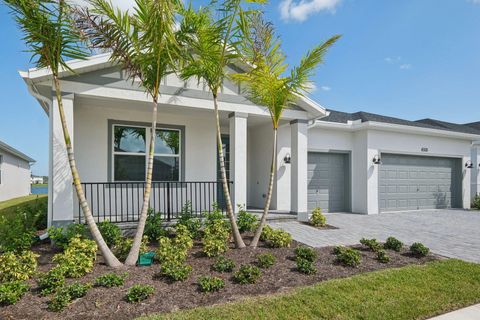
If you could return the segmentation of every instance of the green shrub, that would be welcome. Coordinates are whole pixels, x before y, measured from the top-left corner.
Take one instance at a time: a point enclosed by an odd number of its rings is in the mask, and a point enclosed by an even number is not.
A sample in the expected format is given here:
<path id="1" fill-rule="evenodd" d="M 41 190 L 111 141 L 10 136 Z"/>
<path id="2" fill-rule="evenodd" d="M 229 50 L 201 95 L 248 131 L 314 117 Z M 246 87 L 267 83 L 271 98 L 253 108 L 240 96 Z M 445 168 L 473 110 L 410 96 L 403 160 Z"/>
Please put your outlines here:
<path id="1" fill-rule="evenodd" d="M 291 241 L 292 241 L 292 237 L 289 233 L 284 230 L 280 229 L 276 229 L 278 230 L 273 230 L 271 234 L 269 236 L 266 241 L 267 246 L 274 248 L 283 248 L 290 247 Z"/>
<path id="2" fill-rule="evenodd" d="M 96 255 L 98 248 L 94 240 L 83 239 L 77 235 L 71 239 L 64 252 L 53 257 L 53 261 L 59 264 L 65 271 L 65 277 L 70 278 L 78 278 L 83 276 L 93 270 L 95 259 L 96 261 Z"/>
<path id="3" fill-rule="evenodd" d="M 189 243 L 185 243 L 185 241 L 188 241 L 181 236 L 180 238 L 175 238 L 173 239 L 165 237 L 161 237 L 159 240 L 159 246 L 156 252 L 156 257 L 160 263 L 174 263 L 181 264 L 185 262 L 188 256 Z"/>
<path id="4" fill-rule="evenodd" d="M 340 247 L 336 247 L 334 251 L 336 255 L 337 259 L 337 261 L 341 263 L 346 266 L 354 267 L 358 267 L 360 265 L 361 261 L 361 256 L 359 251 L 351 248 L 344 247 L 338 246 Z"/>
<path id="5" fill-rule="evenodd" d="M 162 237 L 168 236 L 168 232 L 163 226 L 163 221 L 161 217 L 161 213 L 155 213 L 152 208 L 148 210 L 148 215 L 145 226 L 144 233 L 147 237 L 149 241 L 155 241 Z"/>
<path id="6" fill-rule="evenodd" d="M 266 254 L 261 254 L 257 256 L 257 264 L 260 268 L 267 269 L 271 267 L 275 264 L 276 260 L 276 258 L 273 254 L 269 253 L 264 253 Z"/>
<path id="7" fill-rule="evenodd" d="M 397 252 L 400 252 L 403 246 L 403 243 L 397 239 L 393 237 L 388 237 L 384 245 L 384 249 L 393 250 Z"/>
<path id="8" fill-rule="evenodd" d="M 384 250 L 381 250 L 377 251 L 377 259 L 382 263 L 388 263 L 390 260 L 390 258 Z"/>
<path id="9" fill-rule="evenodd" d="M 240 206 L 239 205 L 239 210 L 237 218 L 237 224 L 240 232 L 247 232 L 254 231 L 256 227 L 257 219 L 253 214 L 247 212 L 244 207 Z"/>
<path id="10" fill-rule="evenodd" d="M 242 265 L 237 272 L 234 273 L 234 281 L 240 284 L 252 284 L 256 282 L 259 278 L 261 276 L 261 272 L 259 268 L 255 266 L 251 265 Z"/>
<path id="11" fill-rule="evenodd" d="M 369 249 L 374 252 L 378 252 L 382 247 L 380 243 L 375 239 L 370 239 L 362 238 L 360 241 L 361 244 Z"/>
<path id="12" fill-rule="evenodd" d="M 220 210 L 217 204 L 214 204 L 212 205 L 214 209 L 210 212 L 204 213 L 203 215 L 205 218 L 205 226 L 208 226 L 216 222 L 220 221 L 224 221 L 224 216 Z"/>
<path id="13" fill-rule="evenodd" d="M 214 257 L 220 255 L 228 250 L 228 241 L 230 234 L 230 230 L 228 226 L 222 217 L 221 219 L 211 219 L 207 218 L 206 226 L 204 230 L 204 233 L 202 241 L 203 247 L 203 252 L 209 257 Z"/>
<path id="14" fill-rule="evenodd" d="M 121 240 L 122 236 L 122 232 L 120 228 L 116 225 L 112 223 L 109 221 L 104 221 L 97 224 L 99 230 L 105 241 L 109 247 L 112 247 L 116 245 Z"/>
<path id="15" fill-rule="evenodd" d="M 420 257 L 424 257 L 428 255 L 429 251 L 430 251 L 428 247 L 425 246 L 421 243 L 413 243 L 410 248 L 411 253 L 416 256 Z"/>
<path id="16" fill-rule="evenodd" d="M 67 294 L 71 297 L 72 301 L 73 299 L 77 299 L 85 296 L 88 291 L 88 290 L 92 288 L 92 285 L 88 283 L 83 284 L 81 283 L 76 282 L 61 288 L 58 291 L 59 294 Z"/>
<path id="17" fill-rule="evenodd" d="M 322 213 L 321 208 L 315 208 L 312 212 L 312 214 L 309 221 L 311 225 L 315 226 L 316 227 L 325 227 L 326 225 L 326 218 Z"/>
<path id="18" fill-rule="evenodd" d="M 115 255 L 116 255 L 118 259 L 123 260 L 125 260 L 127 257 L 133 244 L 133 239 L 131 238 L 121 238 L 120 240 L 114 248 Z M 140 254 L 146 253 L 148 249 L 148 236 L 143 236 L 142 241 L 140 249 Z"/>
<path id="19" fill-rule="evenodd" d="M 29 289 L 28 285 L 22 281 L 13 281 L 0 284 L 0 304 L 11 305 L 17 303 L 24 295 Z"/>
<path id="20" fill-rule="evenodd" d="M 297 257 L 296 260 L 297 270 L 302 273 L 309 275 L 313 274 L 317 272 L 317 270 L 312 261 L 299 257 Z"/>
<path id="21" fill-rule="evenodd" d="M 133 285 L 127 292 L 126 296 L 125 298 L 127 302 L 134 303 L 142 301 L 147 299 L 155 292 L 155 288 L 153 286 L 147 285 Z"/>
<path id="22" fill-rule="evenodd" d="M 182 264 L 174 262 L 166 262 L 161 265 L 161 275 L 173 281 L 185 281 L 189 276 L 193 268 L 189 265 Z"/>
<path id="23" fill-rule="evenodd" d="M 193 242 L 192 235 L 189 230 L 187 226 L 179 224 L 175 226 L 175 236 L 173 240 L 174 245 L 178 248 L 182 250 L 187 250 L 187 251 L 193 247 Z"/>
<path id="24" fill-rule="evenodd" d="M 212 268 L 214 271 L 221 272 L 232 272 L 235 267 L 235 262 L 231 259 L 227 258 L 224 256 L 220 256 L 218 257 L 217 257 L 215 262 L 212 266 Z"/>
<path id="25" fill-rule="evenodd" d="M 312 248 L 304 246 L 298 246 L 294 251 L 296 260 L 299 259 L 303 259 L 308 261 L 313 262 L 317 259 L 317 255 L 316 251 Z"/>
<path id="26" fill-rule="evenodd" d="M 48 229 L 48 233 L 50 238 L 56 246 L 61 247 L 59 248 L 65 249 L 73 238 L 78 237 L 84 239 L 88 239 L 88 232 L 86 226 L 83 224 L 71 224 L 66 227 L 62 228 L 53 227 L 53 226 Z"/>
<path id="27" fill-rule="evenodd" d="M 37 260 L 35 259 L 39 256 L 31 251 L 23 251 L 23 252 L 16 254 L 13 252 L 8 252 L 0 255 L 0 282 L 21 281 L 29 279 L 35 272 L 37 267 Z"/>
<path id="28" fill-rule="evenodd" d="M 185 226 L 188 230 L 190 234 L 193 239 L 196 239 L 200 238 L 201 234 L 201 230 L 202 224 L 200 219 L 195 217 L 192 210 L 191 203 L 189 202 L 188 201 L 182 209 L 181 214 L 178 220 L 177 225 L 181 225 Z"/>
<path id="29" fill-rule="evenodd" d="M 41 291 L 41 295 L 47 295 L 52 293 L 56 291 L 60 287 L 62 287 L 65 283 L 65 271 L 63 267 L 57 266 L 47 272 L 40 275 L 37 279 L 37 283 Z"/>
<path id="30" fill-rule="evenodd" d="M 34 241 L 35 228 L 29 224 L 27 215 L 23 212 L 17 211 L 12 215 L 7 217 L 0 214 L 0 252 L 20 251 L 29 250 Z"/>
<path id="31" fill-rule="evenodd" d="M 69 305 L 72 300 L 72 297 L 67 293 L 62 292 L 58 292 L 47 302 L 48 310 L 49 310 L 53 312 L 59 312 L 63 310 Z"/>
<path id="32" fill-rule="evenodd" d="M 472 207 L 474 209 L 480 209 L 480 194 L 477 194 L 474 198 L 472 202 L 471 208 Z"/>
<path id="33" fill-rule="evenodd" d="M 95 282 L 95 286 L 99 286 L 108 288 L 117 287 L 123 286 L 124 284 L 125 279 L 128 275 L 128 273 L 124 273 L 123 275 L 118 275 L 114 273 L 108 273 L 103 275 L 96 278 Z"/>
<path id="34" fill-rule="evenodd" d="M 220 290 L 220 289 L 224 288 L 225 284 L 224 280 L 220 278 L 216 277 L 204 276 L 199 278 L 199 287 L 200 291 L 205 292 L 215 292 Z"/>
<path id="35" fill-rule="evenodd" d="M 260 238 L 261 241 L 266 241 L 271 238 L 271 236 L 274 231 L 274 229 L 267 225 L 266 224 L 262 230 L 262 232 Z"/>

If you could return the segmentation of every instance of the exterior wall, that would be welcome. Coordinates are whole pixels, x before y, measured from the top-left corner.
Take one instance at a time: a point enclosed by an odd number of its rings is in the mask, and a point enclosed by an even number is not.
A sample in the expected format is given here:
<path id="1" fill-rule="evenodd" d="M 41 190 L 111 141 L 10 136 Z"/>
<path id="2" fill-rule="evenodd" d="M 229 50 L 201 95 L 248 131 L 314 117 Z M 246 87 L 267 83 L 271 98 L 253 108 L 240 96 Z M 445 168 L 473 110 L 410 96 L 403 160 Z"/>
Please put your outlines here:
<path id="1" fill-rule="evenodd" d="M 288 123 L 279 127 L 278 134 L 278 145 L 277 166 L 276 181 L 272 201 L 273 205 L 277 210 L 286 211 L 291 211 L 291 190 L 292 186 L 291 181 L 291 164 L 286 164 L 284 160 L 285 156 L 292 155 L 291 146 L 291 127 Z"/>
<path id="2" fill-rule="evenodd" d="M 474 145 L 472 148 L 471 153 L 471 157 L 473 165 L 473 167 L 471 177 L 471 196 L 472 200 L 478 193 L 480 196 L 480 145 Z"/>
<path id="3" fill-rule="evenodd" d="M 0 201 L 8 200 L 13 198 L 25 196 L 30 194 L 30 179 L 31 175 L 30 166 L 28 162 L 15 156 L 10 153 L 0 149 L 0 153 L 3 157 L 3 161 L 0 165 L 1 172 L 0 193 Z"/>

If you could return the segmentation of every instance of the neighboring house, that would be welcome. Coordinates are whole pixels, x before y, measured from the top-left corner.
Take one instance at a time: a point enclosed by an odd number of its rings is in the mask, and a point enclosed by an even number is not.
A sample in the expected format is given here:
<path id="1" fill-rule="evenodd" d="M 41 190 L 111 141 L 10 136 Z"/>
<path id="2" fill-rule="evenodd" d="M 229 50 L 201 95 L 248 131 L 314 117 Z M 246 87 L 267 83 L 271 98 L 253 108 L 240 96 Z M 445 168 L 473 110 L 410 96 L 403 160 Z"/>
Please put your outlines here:
<path id="1" fill-rule="evenodd" d="M 30 182 L 31 172 L 30 167 L 36 161 L 0 140 L 0 201 L 5 201 L 13 198 L 25 196 L 30 194 Z"/>
<path id="2" fill-rule="evenodd" d="M 319 205 L 324 211 L 372 214 L 389 211 L 435 208 L 469 208 L 472 195 L 473 177 L 478 177 L 478 159 L 472 159 L 472 143 L 480 139 L 480 130 L 474 126 L 449 124 L 433 120 L 413 122 L 365 113 L 348 114 L 326 109 L 308 98 L 301 98 L 284 113 L 278 139 L 278 166 L 271 209 L 296 213 L 304 220 L 310 210 Z M 107 54 L 101 54 L 84 61 L 73 61 L 68 64 L 76 74 L 64 72 L 61 79 L 65 110 L 85 193 L 97 220 L 136 221 L 140 210 L 146 164 L 146 145 L 150 134 L 151 100 L 136 83 L 128 80 L 118 66 L 112 65 Z M 173 74 L 162 81 L 156 147 L 153 190 L 151 207 L 174 218 L 188 201 L 196 212 L 211 210 L 214 201 L 222 205 L 222 192 L 219 186 L 215 126 L 211 96 L 202 83 L 181 81 Z M 253 104 L 243 95 L 241 86 L 228 82 L 224 84 L 219 105 L 224 147 L 227 154 L 227 167 L 235 206 L 244 204 L 249 208 L 262 208 L 265 199 L 271 155 L 272 130 L 268 111 L 264 107 Z M 79 209 L 73 189 L 56 100 L 52 94 L 51 73 L 45 69 L 20 72 L 30 91 L 49 115 L 50 123 L 49 224 L 64 224 L 78 219 Z M 230 72 L 241 72 L 241 66 L 230 66 Z"/>
<path id="3" fill-rule="evenodd" d="M 31 176 L 31 184 L 43 184 L 44 182 L 44 178 L 40 176 Z"/>

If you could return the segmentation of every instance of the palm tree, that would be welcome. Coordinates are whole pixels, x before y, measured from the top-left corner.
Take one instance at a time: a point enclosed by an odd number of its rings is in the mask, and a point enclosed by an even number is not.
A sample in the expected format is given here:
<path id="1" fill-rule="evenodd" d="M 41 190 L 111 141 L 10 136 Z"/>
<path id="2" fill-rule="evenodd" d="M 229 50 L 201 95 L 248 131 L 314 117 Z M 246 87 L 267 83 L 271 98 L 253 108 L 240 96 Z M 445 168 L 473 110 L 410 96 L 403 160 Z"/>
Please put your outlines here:
<path id="1" fill-rule="evenodd" d="M 250 99 L 259 105 L 267 106 L 270 114 L 273 128 L 273 147 L 268 191 L 261 220 L 250 246 L 256 248 L 268 215 L 271 200 L 276 169 L 277 155 L 277 134 L 280 120 L 284 110 L 305 94 L 311 86 L 311 79 L 317 66 L 323 62 L 323 58 L 328 49 L 339 39 L 339 35 L 334 36 L 307 53 L 301 60 L 299 66 L 292 68 L 289 74 L 286 74 L 288 66 L 285 55 L 282 51 L 279 39 L 275 36 L 272 24 L 264 21 L 259 14 L 252 16 L 250 28 L 244 31 L 246 41 L 242 47 L 242 57 L 246 63 L 252 66 L 249 72 L 232 76 L 236 81 L 245 85 L 245 90 Z"/>
<path id="2" fill-rule="evenodd" d="M 72 22 L 69 16 L 70 7 L 62 0 L 57 1 L 41 0 L 4 0 L 11 10 L 17 23 L 24 34 L 24 40 L 32 55 L 32 59 L 38 68 L 48 68 L 52 73 L 55 91 L 70 167 L 74 185 L 84 216 L 91 233 L 99 248 L 107 264 L 112 267 L 118 267 L 122 265 L 106 244 L 94 220 L 83 190 L 76 164 L 70 136 L 68 129 L 64 111 L 59 73 L 62 69 L 71 71 L 65 59 L 84 59 L 86 55 L 79 45 L 80 40 L 79 35 L 72 27 Z"/>
<path id="3" fill-rule="evenodd" d="M 130 252 L 125 262 L 126 265 L 135 265 L 138 258 L 148 212 L 150 199 L 154 158 L 158 103 L 161 81 L 167 75 L 174 72 L 176 68 L 176 63 L 181 52 L 176 40 L 176 17 L 182 6 L 182 0 L 135 0 L 136 6 L 132 14 L 115 8 L 109 0 L 90 0 L 92 7 L 91 14 L 87 8 L 77 10 L 77 24 L 94 48 L 111 51 L 111 60 L 120 64 L 127 72 L 128 77 L 133 81 L 137 78 L 141 83 L 145 91 L 152 99 L 152 121 L 147 164 L 146 181 L 142 209 L 132 247 Z"/>
<path id="4" fill-rule="evenodd" d="M 212 94 L 216 124 L 217 145 L 223 191 L 225 196 L 228 217 L 231 224 L 233 237 L 236 248 L 244 248 L 245 244 L 240 234 L 234 215 L 226 173 L 224 155 L 221 136 L 218 97 L 224 81 L 227 76 L 226 67 L 240 58 L 236 48 L 242 37 L 242 26 L 246 21 L 245 17 L 254 11 L 244 11 L 241 7 L 243 0 L 225 0 L 220 7 L 216 10 L 220 17 L 215 19 L 210 9 L 218 2 L 213 0 L 209 7 L 195 11 L 190 7 L 184 13 L 184 18 L 181 25 L 182 35 L 191 35 L 182 39 L 184 43 L 191 51 L 187 60 L 180 73 L 182 79 L 186 80 L 192 78 L 205 82 Z M 245 2 L 264 4 L 265 0 L 249 0 Z"/>

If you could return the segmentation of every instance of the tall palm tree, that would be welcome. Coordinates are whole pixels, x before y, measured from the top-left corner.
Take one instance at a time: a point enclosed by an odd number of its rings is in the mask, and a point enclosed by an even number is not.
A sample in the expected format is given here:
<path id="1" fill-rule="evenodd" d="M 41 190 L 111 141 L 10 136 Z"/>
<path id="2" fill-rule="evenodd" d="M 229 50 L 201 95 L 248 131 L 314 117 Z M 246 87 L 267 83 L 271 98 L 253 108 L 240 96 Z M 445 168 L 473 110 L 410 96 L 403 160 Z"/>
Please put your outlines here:
<path id="1" fill-rule="evenodd" d="M 218 2 L 213 0 L 209 7 L 200 9 L 196 11 L 190 7 L 184 13 L 184 18 L 181 26 L 182 34 L 192 36 L 183 38 L 185 44 L 191 51 L 187 60 L 180 73 L 181 77 L 186 80 L 192 78 L 205 82 L 212 94 L 216 125 L 217 145 L 223 191 L 225 196 L 228 217 L 231 224 L 234 241 L 237 248 L 244 248 L 245 244 L 241 236 L 235 219 L 226 173 L 224 155 L 221 136 L 218 97 L 224 81 L 227 76 L 227 66 L 239 59 L 239 55 L 236 47 L 240 42 L 242 35 L 242 25 L 246 22 L 245 17 L 254 11 L 243 11 L 242 6 L 243 0 L 225 0 L 216 11 L 220 17 L 215 20 L 211 8 Z M 265 0 L 249 0 L 245 2 L 264 4 Z"/>
<path id="2" fill-rule="evenodd" d="M 252 16 L 250 28 L 244 31 L 246 41 L 242 47 L 242 58 L 253 68 L 248 72 L 231 76 L 237 81 L 245 85 L 245 91 L 252 101 L 268 108 L 271 118 L 273 129 L 273 135 L 272 156 L 268 190 L 262 217 L 250 246 L 256 248 L 268 215 L 271 200 L 276 169 L 277 155 L 277 134 L 280 121 L 284 110 L 306 93 L 311 86 L 311 79 L 317 66 L 323 63 L 324 56 L 328 49 L 339 39 L 339 35 L 334 36 L 307 53 L 301 60 L 300 64 L 287 73 L 288 66 L 285 55 L 281 49 L 281 42 L 275 35 L 272 24 L 264 21 L 260 14 Z"/>
<path id="3" fill-rule="evenodd" d="M 70 70 L 65 59 L 84 59 L 86 55 L 79 45 L 80 40 L 79 35 L 72 27 L 72 22 L 69 16 L 70 7 L 62 0 L 57 1 L 45 0 L 4 0 L 11 10 L 24 35 L 24 40 L 32 55 L 32 59 L 38 68 L 48 68 L 52 73 L 54 86 L 69 163 L 74 185 L 78 199 L 90 231 L 100 250 L 107 264 L 112 267 L 118 267 L 122 265 L 106 244 L 94 220 L 83 190 L 76 164 L 70 136 L 68 129 L 64 111 L 59 73 L 63 69 Z"/>
<path id="4" fill-rule="evenodd" d="M 126 265 L 135 265 L 138 258 L 148 212 L 150 199 L 153 169 L 157 118 L 158 102 L 161 81 L 167 75 L 174 72 L 181 50 L 176 41 L 176 16 L 182 8 L 182 0 L 135 0 L 136 5 L 133 14 L 114 7 L 109 0 L 89 0 L 92 7 L 91 12 L 86 8 L 77 10 L 77 24 L 94 48 L 111 51 L 111 60 L 121 64 L 131 81 L 138 79 L 141 83 L 145 91 L 152 99 L 152 121 L 147 164 L 146 181 L 142 208 L 136 232 L 131 250 L 125 262 Z"/>

